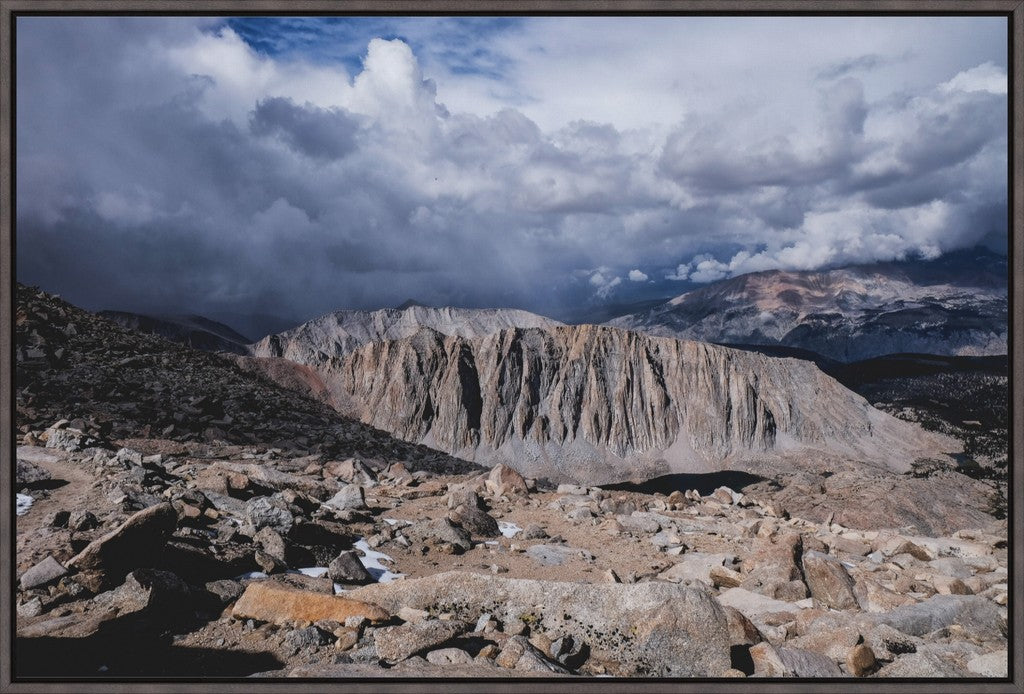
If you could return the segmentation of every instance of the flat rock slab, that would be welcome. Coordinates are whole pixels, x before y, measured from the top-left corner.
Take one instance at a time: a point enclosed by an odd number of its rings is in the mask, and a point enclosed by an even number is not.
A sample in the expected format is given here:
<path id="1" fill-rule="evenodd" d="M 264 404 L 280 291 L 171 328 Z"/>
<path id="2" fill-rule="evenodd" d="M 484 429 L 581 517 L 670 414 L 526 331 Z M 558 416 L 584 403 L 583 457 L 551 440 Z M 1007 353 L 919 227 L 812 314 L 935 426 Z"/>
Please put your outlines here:
<path id="1" fill-rule="evenodd" d="M 547 566 L 554 566 L 561 565 L 575 558 L 593 562 L 594 556 L 583 549 L 551 544 L 539 544 L 530 547 L 526 550 L 525 554 L 538 563 Z"/>
<path id="2" fill-rule="evenodd" d="M 248 618 L 279 624 L 290 622 L 316 622 L 320 620 L 331 620 L 344 623 L 348 617 L 362 617 L 376 623 L 390 619 L 390 614 L 377 606 L 353 599 L 309 591 L 295 590 L 262 582 L 250 584 L 234 606 L 232 612 L 233 617 L 244 619 Z"/>
<path id="3" fill-rule="evenodd" d="M 416 654 L 437 647 L 469 629 L 464 622 L 431 620 L 422 623 L 382 628 L 375 633 L 375 643 L 378 655 L 382 659 L 391 663 L 396 663 Z"/>
<path id="4" fill-rule="evenodd" d="M 802 609 L 794 603 L 773 598 L 741 588 L 737 587 L 724 591 L 719 595 L 718 600 L 722 605 L 732 607 L 736 609 L 747 617 L 774 612 L 798 612 Z"/>
<path id="5" fill-rule="evenodd" d="M 67 454 L 38 446 L 17 446 L 16 457 L 19 461 L 23 460 L 32 463 L 55 463 L 65 458 Z"/>
<path id="6" fill-rule="evenodd" d="M 348 592 L 350 598 L 379 605 L 392 614 L 405 607 L 451 613 L 457 618 L 473 624 L 483 614 L 490 614 L 507 626 L 520 622 L 545 633 L 567 634 L 590 647 L 592 654 L 600 660 L 618 662 L 620 675 L 674 676 L 717 676 L 730 668 L 730 644 L 727 617 L 718 603 L 706 590 L 656 582 L 633 584 L 592 584 L 516 579 L 459 572 L 448 572 L 424 578 L 368 586 Z"/>
<path id="7" fill-rule="evenodd" d="M 922 636 L 954 624 L 959 624 L 973 636 L 985 640 L 1001 640 L 1006 638 L 1005 633 L 1000 625 L 1004 620 L 1000 608 L 986 598 L 970 595 L 936 595 L 919 603 L 896 608 L 890 612 L 872 615 L 875 623 L 886 624 L 906 634 L 914 636 Z"/>

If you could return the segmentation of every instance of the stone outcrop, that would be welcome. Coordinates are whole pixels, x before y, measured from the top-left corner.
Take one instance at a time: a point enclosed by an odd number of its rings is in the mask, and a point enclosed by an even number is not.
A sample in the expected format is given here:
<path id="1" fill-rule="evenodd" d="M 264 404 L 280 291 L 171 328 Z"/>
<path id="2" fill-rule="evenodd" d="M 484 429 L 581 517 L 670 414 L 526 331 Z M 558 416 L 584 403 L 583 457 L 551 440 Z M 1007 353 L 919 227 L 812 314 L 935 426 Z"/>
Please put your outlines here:
<path id="1" fill-rule="evenodd" d="M 658 338 L 593 325 L 540 329 L 508 329 L 475 339 L 452 337 L 425 328 L 409 338 L 368 344 L 343 357 L 312 363 L 332 391 L 341 411 L 408 441 L 426 444 L 463 458 L 491 464 L 505 462 L 526 474 L 599 483 L 671 472 L 703 472 L 801 447 L 818 448 L 904 470 L 919 456 L 957 449 L 954 443 L 878 411 L 807 362 L 779 359 L 698 343 Z"/>
<path id="2" fill-rule="evenodd" d="M 404 607 L 450 612 L 457 618 L 473 623 L 483 614 L 490 614 L 506 625 L 523 623 L 539 631 L 567 634 L 587 645 L 597 658 L 619 661 L 623 675 L 690 676 L 701 674 L 715 676 L 730 668 L 728 620 L 721 606 L 704 590 L 661 583 L 647 583 L 631 585 L 567 583 L 493 577 L 457 572 L 449 572 L 393 584 L 370 585 L 347 593 L 352 599 L 373 603 L 393 613 Z"/>

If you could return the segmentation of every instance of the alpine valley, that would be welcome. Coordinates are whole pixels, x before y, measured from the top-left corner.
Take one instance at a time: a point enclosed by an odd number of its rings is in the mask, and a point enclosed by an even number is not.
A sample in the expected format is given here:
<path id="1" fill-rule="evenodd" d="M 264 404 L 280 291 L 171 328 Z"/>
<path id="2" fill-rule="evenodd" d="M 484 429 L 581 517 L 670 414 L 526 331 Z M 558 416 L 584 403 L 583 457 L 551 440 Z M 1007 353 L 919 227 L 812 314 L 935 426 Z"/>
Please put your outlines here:
<path id="1" fill-rule="evenodd" d="M 999 676 L 1007 664 L 1007 294 L 1005 257 L 972 250 L 939 258 L 808 272 L 761 272 L 722 280 L 604 324 L 566 324 L 522 310 L 430 307 L 415 303 L 372 311 L 338 310 L 253 343 L 226 325 L 197 316 L 85 312 L 39 289 L 18 285 L 16 309 L 18 673 L 26 674 L 149 676 L 442 677 L 562 676 L 839 677 Z"/>

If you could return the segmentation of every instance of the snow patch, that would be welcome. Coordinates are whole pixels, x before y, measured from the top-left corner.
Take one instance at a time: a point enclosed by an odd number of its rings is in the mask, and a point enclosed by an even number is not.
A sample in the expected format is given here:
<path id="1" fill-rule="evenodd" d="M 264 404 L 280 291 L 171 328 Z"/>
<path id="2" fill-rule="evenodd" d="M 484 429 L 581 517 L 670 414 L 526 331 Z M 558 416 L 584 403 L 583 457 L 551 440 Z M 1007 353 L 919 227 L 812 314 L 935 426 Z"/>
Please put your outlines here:
<path id="1" fill-rule="evenodd" d="M 238 581 L 258 579 L 266 578 L 269 576 L 265 572 L 257 571 L 250 571 L 235 577 L 234 580 Z"/>
<path id="2" fill-rule="evenodd" d="M 26 514 L 34 501 L 33 497 L 20 493 L 16 493 L 16 515 L 21 516 Z"/>
<path id="3" fill-rule="evenodd" d="M 522 528 L 515 524 L 510 522 L 501 521 L 498 525 L 499 530 L 504 537 L 508 538 L 512 538 L 518 533 L 522 532 Z"/>
<path id="4" fill-rule="evenodd" d="M 354 545 L 355 549 L 359 550 L 364 555 L 361 559 L 362 564 L 373 577 L 380 583 L 388 583 L 404 577 L 404 574 L 393 572 L 388 567 L 381 563 L 381 559 L 391 563 L 393 560 L 390 556 L 376 551 L 370 548 L 365 539 L 360 538 Z"/>

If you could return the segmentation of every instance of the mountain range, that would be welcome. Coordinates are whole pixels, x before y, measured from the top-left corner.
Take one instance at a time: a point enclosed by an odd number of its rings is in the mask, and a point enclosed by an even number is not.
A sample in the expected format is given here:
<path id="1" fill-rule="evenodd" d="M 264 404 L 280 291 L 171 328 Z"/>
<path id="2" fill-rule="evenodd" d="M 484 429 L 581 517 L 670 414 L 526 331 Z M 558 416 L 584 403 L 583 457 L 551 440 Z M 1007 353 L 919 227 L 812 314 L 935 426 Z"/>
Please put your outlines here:
<path id="1" fill-rule="evenodd" d="M 977 250 L 934 261 L 907 261 L 812 272 L 763 271 L 721 281 L 602 325 L 569 325 L 518 309 L 432 308 L 411 300 L 399 307 L 374 311 L 339 310 L 248 345 L 230 328 L 192 316 L 170 320 L 107 313 L 115 321 L 205 349 L 234 353 L 237 364 L 401 439 L 482 464 L 506 463 L 526 474 L 589 484 L 777 464 L 781 459 L 813 459 L 796 453 L 812 450 L 829 457 L 906 472 L 921 459 L 959 452 L 954 441 L 883 413 L 825 373 L 856 383 L 856 360 L 903 352 L 955 355 L 1005 354 L 1007 329 L 1006 259 Z"/>
<path id="2" fill-rule="evenodd" d="M 772 271 L 752 273 L 716 282 L 676 297 L 660 305 L 610 320 L 609 325 L 656 335 L 728 344 L 784 346 L 807 350 L 844 363 L 894 353 L 924 353 L 946 355 L 994 355 L 1007 353 L 1007 258 L 981 249 L 950 254 L 934 261 L 901 261 L 810 272 Z"/>

